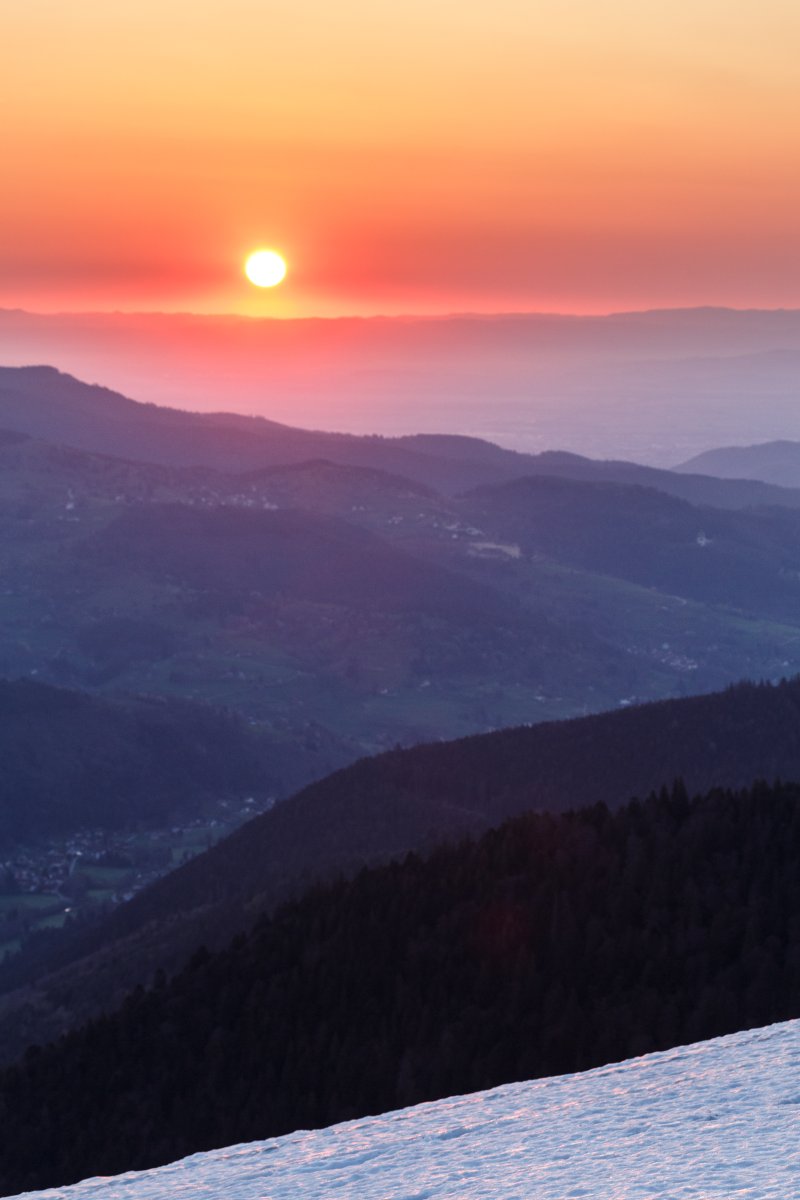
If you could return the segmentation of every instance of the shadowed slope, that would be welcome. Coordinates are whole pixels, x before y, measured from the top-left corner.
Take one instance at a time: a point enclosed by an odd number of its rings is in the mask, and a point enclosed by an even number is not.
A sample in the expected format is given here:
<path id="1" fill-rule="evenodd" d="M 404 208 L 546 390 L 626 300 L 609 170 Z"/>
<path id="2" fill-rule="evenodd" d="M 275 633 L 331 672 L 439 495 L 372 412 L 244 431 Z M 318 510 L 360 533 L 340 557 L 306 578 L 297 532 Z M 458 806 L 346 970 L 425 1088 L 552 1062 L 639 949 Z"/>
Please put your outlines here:
<path id="1" fill-rule="evenodd" d="M 156 1165 L 189 1153 L 309 1128 L 517 1080 L 564 1073 L 797 1016 L 800 963 L 792 948 L 800 909 L 796 866 L 800 843 L 800 792 L 797 785 L 732 794 L 718 790 L 691 802 L 681 789 L 610 813 L 602 805 L 563 816 L 531 815 L 507 823 L 479 840 L 362 874 L 352 882 L 312 892 L 215 955 L 200 951 L 175 979 L 132 994 L 118 1010 L 0 1074 L 0 1099 L 6 1143 L 0 1185 L 11 1191 Z"/>
<path id="2" fill-rule="evenodd" d="M 487 828 L 512 815 L 531 810 L 556 812 L 600 802 L 615 806 L 682 776 L 692 790 L 744 785 L 758 778 L 800 779 L 800 680 L 774 687 L 742 685 L 716 695 L 653 704 L 614 713 L 512 730 L 389 753 L 356 763 L 307 788 L 147 889 L 61 953 L 79 961 L 42 981 L 39 992 L 7 998 L 0 1042 L 6 1059 L 21 1040 L 45 1037 L 117 998 L 126 985 L 149 980 L 158 965 L 173 969 L 201 941 L 218 946 L 261 912 L 319 880 L 355 872 L 359 867 Z"/>

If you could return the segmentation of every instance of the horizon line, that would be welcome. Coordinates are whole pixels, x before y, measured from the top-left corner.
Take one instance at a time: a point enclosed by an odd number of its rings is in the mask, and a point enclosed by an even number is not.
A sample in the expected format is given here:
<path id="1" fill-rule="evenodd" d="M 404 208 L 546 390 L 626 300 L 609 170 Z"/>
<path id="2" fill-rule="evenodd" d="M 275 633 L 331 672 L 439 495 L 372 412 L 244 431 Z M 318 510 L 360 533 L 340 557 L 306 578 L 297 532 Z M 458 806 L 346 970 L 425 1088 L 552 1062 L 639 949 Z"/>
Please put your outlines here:
<path id="1" fill-rule="evenodd" d="M 602 312 L 574 312 L 539 309 L 477 310 L 456 310 L 441 313 L 419 312 L 385 313 L 346 313 L 335 315 L 275 316 L 224 311 L 206 313 L 183 309 L 172 310 L 152 309 L 108 309 L 40 310 L 0 306 L 0 316 L 18 315 L 39 318 L 71 318 L 150 317 L 282 323 L 355 321 L 372 322 L 409 321 L 440 322 L 462 320 L 537 318 L 582 321 L 601 321 L 618 318 L 687 313 L 776 314 L 800 314 L 800 307 L 769 307 L 710 304 L 660 306 L 637 309 L 613 309 Z"/>

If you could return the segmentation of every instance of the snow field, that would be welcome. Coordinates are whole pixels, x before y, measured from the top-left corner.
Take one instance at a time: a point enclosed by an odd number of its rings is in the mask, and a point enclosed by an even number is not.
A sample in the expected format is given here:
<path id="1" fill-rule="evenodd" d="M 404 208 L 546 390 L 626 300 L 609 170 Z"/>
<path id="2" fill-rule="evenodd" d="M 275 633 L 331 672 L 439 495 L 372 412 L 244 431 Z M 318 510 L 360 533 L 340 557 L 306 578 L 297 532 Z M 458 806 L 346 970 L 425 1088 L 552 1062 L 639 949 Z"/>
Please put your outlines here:
<path id="1" fill-rule="evenodd" d="M 157 1169 L 26 1194 L 39 1200 L 575 1200 L 584 1196 L 597 1200 L 797 1200 L 800 1196 L 800 1021 L 793 1021 L 642 1057 L 584 1073 L 509 1085 L 313 1131 L 198 1154 Z"/>

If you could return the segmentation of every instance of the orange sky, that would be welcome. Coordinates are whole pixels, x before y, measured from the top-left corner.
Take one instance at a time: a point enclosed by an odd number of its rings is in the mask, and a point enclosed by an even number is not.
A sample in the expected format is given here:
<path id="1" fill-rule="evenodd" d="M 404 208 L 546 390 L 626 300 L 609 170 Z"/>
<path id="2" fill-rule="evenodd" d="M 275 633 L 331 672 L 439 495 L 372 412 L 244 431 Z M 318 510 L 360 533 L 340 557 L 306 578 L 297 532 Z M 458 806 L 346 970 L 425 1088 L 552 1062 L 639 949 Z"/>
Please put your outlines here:
<path id="1" fill-rule="evenodd" d="M 178 309 L 293 315 L 365 312 L 537 309 L 584 311 L 705 303 L 774 307 L 800 305 L 800 7 L 795 0 L 568 0 L 337 0 L 72 0 L 19 0 L 4 4 L 1 56 L 3 185 L 0 189 L 0 306 L 36 309 Z M 273 293 L 256 292 L 241 275 L 241 260 L 259 244 L 280 248 L 290 261 L 290 279 Z"/>

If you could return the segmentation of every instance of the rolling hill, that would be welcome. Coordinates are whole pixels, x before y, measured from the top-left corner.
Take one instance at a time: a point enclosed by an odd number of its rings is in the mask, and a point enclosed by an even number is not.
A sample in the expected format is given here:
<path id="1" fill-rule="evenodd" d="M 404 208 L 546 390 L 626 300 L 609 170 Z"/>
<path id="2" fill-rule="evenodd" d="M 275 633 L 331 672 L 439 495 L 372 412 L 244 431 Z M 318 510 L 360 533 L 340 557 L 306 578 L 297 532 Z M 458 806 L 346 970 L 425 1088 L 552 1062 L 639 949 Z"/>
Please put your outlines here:
<path id="1" fill-rule="evenodd" d="M 675 468 L 676 472 L 692 474 L 699 472 L 709 476 L 752 480 L 789 488 L 797 487 L 800 482 L 800 441 L 778 440 L 749 446 L 733 446 L 710 450 L 696 456 Z"/>
<path id="2" fill-rule="evenodd" d="M 355 467 L 318 459 L 233 475 L 210 468 L 147 464 L 54 445 L 12 432 L 0 441 L 0 550 L 6 568 L 0 595 L 0 671 L 8 677 L 30 676 L 62 686 L 175 696 L 227 706 L 266 726 L 279 753 L 296 748 L 317 776 L 368 751 L 659 696 L 712 689 L 744 676 L 774 678 L 800 667 L 794 603 L 792 512 L 788 508 L 745 512 L 700 509 L 649 489 L 645 512 L 635 487 L 544 478 L 501 486 L 501 492 L 452 497 L 373 467 Z M 581 563 L 572 536 L 584 522 L 606 554 Z M 635 559 L 635 540 L 644 545 L 649 576 L 612 557 L 615 544 Z M 701 590 L 699 567 L 720 575 L 716 593 Z M 552 525 L 543 554 L 536 520 Z M 698 550 L 697 535 L 708 526 L 707 543 Z"/>
<path id="3" fill-rule="evenodd" d="M 795 628 L 795 519 L 789 508 L 740 513 L 690 506 L 660 492 L 620 484 L 533 478 L 457 498 L 380 469 L 316 459 L 232 475 L 215 469 L 135 462 L 46 443 L 11 432 L 0 440 L 0 545 L 7 567 L 0 599 L 0 670 L 8 677 L 30 674 L 60 685 L 184 695 L 234 707 L 254 719 L 272 722 L 277 737 L 305 743 L 309 727 L 319 727 L 332 749 L 321 770 L 368 750 L 528 720 L 532 711 L 547 717 L 688 690 L 706 691 L 743 676 L 774 677 L 800 665 Z M 67 410 L 74 390 L 94 423 L 109 395 L 64 379 Z M 479 442 L 487 462 L 523 459 Z M 574 536 L 591 528 L 593 556 L 581 553 Z M 138 406 L 158 424 L 165 415 L 151 406 Z M 431 463 L 429 438 L 420 460 Z"/>
<path id="4" fill-rule="evenodd" d="M 451 743 L 422 746 L 363 760 L 303 790 L 138 895 L 99 926 L 75 933 L 69 941 L 45 939 L 22 959 L 5 963 L 1 975 L 6 988 L 17 987 L 2 1003 L 0 1054 L 8 1061 L 28 1041 L 49 1037 L 121 999 L 126 989 L 150 980 L 157 967 L 175 970 L 200 942 L 218 947 L 262 913 L 318 882 L 356 873 L 363 865 L 383 862 L 480 832 L 524 811 L 560 812 L 601 803 L 614 807 L 682 778 L 692 791 L 745 786 L 757 779 L 800 779 L 800 681 L 774 686 L 742 685 L 720 694 L 658 703 L 571 721 L 501 731 Z M 21 986 L 40 976 L 35 988 Z"/>
<path id="5" fill-rule="evenodd" d="M 260 417 L 243 417 L 224 412 L 200 414 L 139 403 L 103 387 L 85 384 L 50 367 L 0 368 L 0 427 L 87 451 L 169 466 L 204 466 L 227 472 L 240 472 L 322 458 L 352 466 L 374 467 L 450 493 L 479 483 L 511 478 L 520 473 L 519 456 L 509 450 L 486 454 L 482 443 L 464 439 L 458 456 L 421 454 L 399 440 L 331 433 L 294 428 Z"/>
<path id="6" fill-rule="evenodd" d="M 279 787 L 282 763 L 270 762 L 270 754 L 258 736 L 236 717 L 187 701 L 156 698 L 103 698 L 27 681 L 0 681 L 0 756 L 4 765 L 0 787 L 0 853 L 48 837 L 73 833 L 86 827 L 103 830 L 143 827 L 157 828 L 216 809 L 220 798 L 256 791 L 265 795 Z"/>
<path id="7" fill-rule="evenodd" d="M 170 467 L 202 466 L 233 474 L 323 459 L 345 466 L 377 470 L 450 495 L 486 484 L 499 483 L 532 474 L 551 474 L 577 479 L 637 484 L 653 487 L 695 503 L 734 508 L 768 504 L 800 507 L 800 475 L 785 486 L 776 486 L 781 481 L 759 482 L 747 470 L 730 479 L 718 478 L 735 472 L 710 470 L 687 473 L 688 463 L 675 472 L 626 462 L 600 461 L 562 452 L 518 453 L 480 438 L 439 434 L 406 435 L 395 437 L 359 436 L 296 428 L 260 417 L 243 416 L 228 412 L 200 413 L 137 402 L 107 388 L 86 384 L 51 367 L 0 367 L 0 428 L 96 453 Z"/>
<path id="8" fill-rule="evenodd" d="M 779 509 L 733 512 L 693 505 L 650 488 L 614 483 L 590 483 L 540 476 L 478 490 L 465 497 L 470 517 L 493 537 L 514 542 L 528 555 L 540 554 L 588 571 L 613 576 L 664 593 L 686 597 L 707 604 L 729 606 L 749 614 L 760 613 L 791 620 L 800 600 L 800 522 L 792 511 Z"/>

